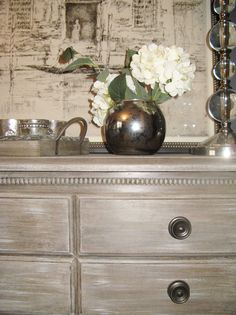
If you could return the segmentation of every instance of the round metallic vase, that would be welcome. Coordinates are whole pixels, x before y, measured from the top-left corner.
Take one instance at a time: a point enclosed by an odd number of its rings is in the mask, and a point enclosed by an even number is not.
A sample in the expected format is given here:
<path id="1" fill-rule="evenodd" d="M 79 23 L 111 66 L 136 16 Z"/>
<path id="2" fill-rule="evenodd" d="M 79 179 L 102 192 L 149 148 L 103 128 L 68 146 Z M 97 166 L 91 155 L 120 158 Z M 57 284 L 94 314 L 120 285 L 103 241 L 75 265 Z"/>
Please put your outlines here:
<path id="1" fill-rule="evenodd" d="M 106 147 L 110 153 L 124 155 L 143 155 L 154 154 L 160 149 L 165 137 L 165 119 L 159 107 L 153 102 L 147 102 L 140 100 L 124 100 L 109 111 L 105 121 L 104 132 Z"/>

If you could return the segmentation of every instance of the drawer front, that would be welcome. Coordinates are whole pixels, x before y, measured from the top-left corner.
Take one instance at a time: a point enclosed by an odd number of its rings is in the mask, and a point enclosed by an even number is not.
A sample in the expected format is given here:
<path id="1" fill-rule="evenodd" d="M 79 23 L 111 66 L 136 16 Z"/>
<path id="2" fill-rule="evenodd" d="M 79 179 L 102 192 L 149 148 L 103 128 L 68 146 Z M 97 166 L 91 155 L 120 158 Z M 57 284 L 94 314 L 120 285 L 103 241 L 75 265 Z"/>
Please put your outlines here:
<path id="1" fill-rule="evenodd" d="M 212 262 L 205 263 L 197 262 L 196 264 L 188 263 L 178 263 L 172 264 L 166 261 L 165 263 L 149 264 L 139 263 L 103 263 L 99 264 L 88 263 L 82 264 L 81 270 L 82 288 L 81 296 L 82 314 L 90 315 L 94 314 L 131 315 L 187 315 L 191 314 L 200 315 L 212 314 L 216 315 L 234 315 L 236 311 L 236 264 L 210 263 Z M 180 283 L 185 283 L 185 288 L 181 287 Z M 178 304 L 179 300 L 185 303 Z M 181 294 L 177 291 L 181 289 Z M 176 284 L 175 289 L 172 286 Z M 170 297 L 174 298 L 174 302 Z"/>
<path id="2" fill-rule="evenodd" d="M 229 199 L 209 200 L 185 200 L 181 199 L 173 200 L 157 200 L 91 199 L 86 199 L 82 198 L 80 201 L 80 249 L 81 253 L 115 254 L 145 254 L 152 255 L 189 253 L 187 254 L 197 254 L 236 253 L 236 235 L 235 231 L 236 221 L 236 200 Z M 176 234 L 184 236 L 176 239 Z"/>
<path id="3" fill-rule="evenodd" d="M 0 314 L 30 314 L 65 315 L 74 314 L 74 303 L 73 298 L 74 290 L 72 284 L 71 263 L 42 262 L 16 261 L 0 261 Z"/>
<path id="4" fill-rule="evenodd" d="M 46 253 L 69 252 L 70 250 L 70 199 L 64 198 L 57 199 L 53 198 L 0 198 L 0 251 L 6 252 L 39 253 L 45 252 Z"/>

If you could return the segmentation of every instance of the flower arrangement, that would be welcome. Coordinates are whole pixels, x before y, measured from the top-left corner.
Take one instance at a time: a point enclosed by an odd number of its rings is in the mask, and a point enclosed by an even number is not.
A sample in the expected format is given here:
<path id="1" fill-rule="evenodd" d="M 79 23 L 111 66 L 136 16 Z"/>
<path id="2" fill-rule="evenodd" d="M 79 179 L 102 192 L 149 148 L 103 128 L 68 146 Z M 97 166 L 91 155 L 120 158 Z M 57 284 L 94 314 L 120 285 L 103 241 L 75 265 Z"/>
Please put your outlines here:
<path id="1" fill-rule="evenodd" d="M 185 52 L 183 48 L 174 46 L 168 47 L 151 43 L 141 47 L 138 51 L 130 50 L 126 51 L 125 66 L 121 73 L 110 73 L 107 68 L 99 73 L 91 89 L 93 95 L 91 99 L 91 109 L 92 119 L 95 124 L 100 127 L 104 125 L 105 118 L 109 109 L 116 106 L 121 100 L 137 99 L 154 102 L 157 105 L 173 97 L 181 96 L 187 91 L 191 91 L 191 83 L 194 78 L 196 68 L 194 63 L 191 63 L 189 54 Z M 145 111 L 152 111 L 151 106 Z"/>

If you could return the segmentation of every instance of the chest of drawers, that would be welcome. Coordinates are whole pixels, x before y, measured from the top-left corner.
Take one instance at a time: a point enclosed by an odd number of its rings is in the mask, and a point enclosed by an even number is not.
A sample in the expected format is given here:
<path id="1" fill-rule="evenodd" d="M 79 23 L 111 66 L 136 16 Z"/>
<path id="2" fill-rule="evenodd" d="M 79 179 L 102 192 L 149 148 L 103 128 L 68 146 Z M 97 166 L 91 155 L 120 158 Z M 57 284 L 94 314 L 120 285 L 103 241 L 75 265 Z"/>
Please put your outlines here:
<path id="1" fill-rule="evenodd" d="M 236 315 L 236 159 L 208 158 L 179 155 L 164 156 L 128 157 L 105 155 L 90 155 L 90 156 L 50 158 L 0 158 L 0 314 L 61 315 L 174 315 L 194 314 Z"/>

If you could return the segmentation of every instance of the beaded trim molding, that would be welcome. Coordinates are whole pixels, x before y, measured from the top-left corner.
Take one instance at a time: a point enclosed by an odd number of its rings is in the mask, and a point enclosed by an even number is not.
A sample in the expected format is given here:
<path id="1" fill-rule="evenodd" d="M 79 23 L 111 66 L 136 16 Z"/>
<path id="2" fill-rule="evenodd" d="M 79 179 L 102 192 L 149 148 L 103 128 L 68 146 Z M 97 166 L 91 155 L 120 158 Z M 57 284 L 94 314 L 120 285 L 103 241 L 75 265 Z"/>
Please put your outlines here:
<path id="1" fill-rule="evenodd" d="M 134 185 L 138 185 L 165 186 L 175 186 L 182 185 L 186 186 L 211 185 L 236 185 L 236 178 L 172 178 L 110 178 L 88 177 L 0 177 L 0 185 L 44 185 L 42 186 L 49 185 Z"/>
<path id="2" fill-rule="evenodd" d="M 167 154 L 176 154 L 180 153 L 183 154 L 187 154 L 191 153 L 191 149 L 199 144 L 199 142 L 164 142 L 162 146 L 157 153 L 158 154 L 164 153 Z M 92 153 L 96 154 L 97 153 L 108 153 L 106 146 L 103 142 L 90 142 L 89 148 L 89 152 Z"/>

